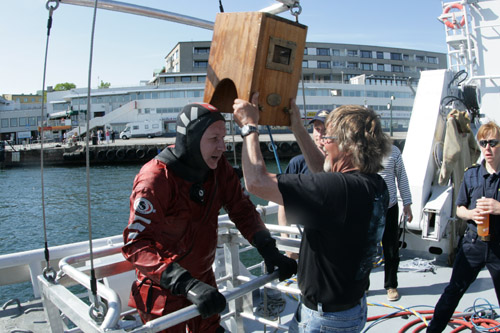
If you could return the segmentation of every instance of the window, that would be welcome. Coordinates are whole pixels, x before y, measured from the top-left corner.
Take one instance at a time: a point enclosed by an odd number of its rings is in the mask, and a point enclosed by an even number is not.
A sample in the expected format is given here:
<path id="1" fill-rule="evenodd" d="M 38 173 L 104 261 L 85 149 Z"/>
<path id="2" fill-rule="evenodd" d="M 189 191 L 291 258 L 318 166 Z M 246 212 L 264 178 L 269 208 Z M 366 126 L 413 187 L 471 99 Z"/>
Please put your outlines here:
<path id="1" fill-rule="evenodd" d="M 403 54 L 403 60 L 405 61 L 409 61 L 409 55 L 407 54 Z"/>
<path id="2" fill-rule="evenodd" d="M 377 71 L 385 71 L 385 67 L 384 64 L 377 64 Z"/>
<path id="3" fill-rule="evenodd" d="M 427 59 L 428 63 L 435 64 L 439 63 L 438 62 L 436 57 L 428 56 Z"/>
<path id="4" fill-rule="evenodd" d="M 340 50 L 336 49 L 332 49 L 332 55 L 335 56 L 339 56 L 341 55 Z"/>
<path id="5" fill-rule="evenodd" d="M 175 78 L 173 77 L 165 77 L 164 80 L 165 78 L 165 83 L 173 83 L 175 82 Z"/>
<path id="6" fill-rule="evenodd" d="M 186 92 L 186 97 L 191 98 L 189 97 L 193 97 L 198 98 L 203 96 L 203 90 L 189 90 L 187 91 Z"/>
<path id="7" fill-rule="evenodd" d="M 16 118 L 10 118 L 10 127 L 15 127 L 19 126 L 17 125 L 18 123 L 18 119 Z"/>
<path id="8" fill-rule="evenodd" d="M 398 65 L 392 65 L 391 67 L 391 71 L 394 72 L 402 72 L 402 66 Z"/>
<path id="9" fill-rule="evenodd" d="M 304 49 L 304 55 L 308 55 L 308 49 L 306 46 Z"/>
<path id="10" fill-rule="evenodd" d="M 5 118 L 6 119 L 1 119 L 1 127 L 4 128 L 8 128 L 9 126 L 9 119 Z"/>
<path id="11" fill-rule="evenodd" d="M 32 126 L 36 126 L 36 117 L 29 117 L 29 125 Z"/>
<path id="12" fill-rule="evenodd" d="M 400 53 L 391 53 L 390 56 L 391 56 L 391 60 L 402 60 L 402 54 Z"/>
<path id="13" fill-rule="evenodd" d="M 181 82 L 182 82 L 186 83 L 191 82 L 191 77 L 187 76 L 183 76 L 182 78 L 181 76 Z"/>
<path id="14" fill-rule="evenodd" d="M 383 52 L 379 51 L 378 50 L 376 54 L 378 60 L 379 59 L 384 59 L 384 55 Z"/>
<path id="15" fill-rule="evenodd" d="M 149 129 L 149 125 L 147 124 L 146 123 L 144 127 L 146 128 L 144 129 Z"/>
<path id="16" fill-rule="evenodd" d="M 194 52 L 192 53 L 197 54 L 209 54 L 210 52 L 210 47 L 194 47 Z"/>
<path id="17" fill-rule="evenodd" d="M 372 64 L 370 63 L 361 63 L 361 69 L 364 70 L 369 71 L 373 70 Z"/>
<path id="18" fill-rule="evenodd" d="M 330 62 L 328 61 L 318 61 L 317 64 L 317 68 L 331 68 Z"/>
<path id="19" fill-rule="evenodd" d="M 328 48 L 317 48 L 317 55 L 322 56 L 329 56 L 330 54 L 330 49 Z"/>
<path id="20" fill-rule="evenodd" d="M 347 52 L 347 56 L 353 57 L 357 57 L 358 55 L 358 51 L 356 50 L 348 50 Z"/>
<path id="21" fill-rule="evenodd" d="M 405 71 L 403 72 L 411 72 L 411 67 L 409 66 L 404 66 L 403 70 Z"/>
<path id="22" fill-rule="evenodd" d="M 27 117 L 20 117 L 19 120 L 19 126 L 26 126 L 28 124 L 28 120 Z"/>
<path id="23" fill-rule="evenodd" d="M 150 114 L 151 113 L 151 109 L 149 108 L 145 108 L 144 110 L 144 114 Z"/>
<path id="24" fill-rule="evenodd" d="M 302 63 L 302 68 L 308 68 L 308 61 L 307 60 L 303 60 Z"/>
<path id="25" fill-rule="evenodd" d="M 416 55 L 415 58 L 416 62 L 424 62 L 425 60 L 424 56 L 422 56 Z"/>
<path id="26" fill-rule="evenodd" d="M 197 76 L 197 82 L 204 83 L 206 80 L 206 76 Z"/>
<path id="27" fill-rule="evenodd" d="M 345 62 L 341 61 L 333 61 L 332 64 L 333 67 L 336 68 L 344 68 L 345 66 Z"/>
<path id="28" fill-rule="evenodd" d="M 372 58 L 372 52 L 370 51 L 365 50 L 361 50 L 361 58 Z"/>
<path id="29" fill-rule="evenodd" d="M 208 61 L 194 61 L 194 68 L 207 68 L 208 66 Z"/>
<path id="30" fill-rule="evenodd" d="M 350 69 L 358 69 L 359 65 L 358 67 L 358 63 L 352 62 L 348 62 L 347 64 L 347 68 Z"/>

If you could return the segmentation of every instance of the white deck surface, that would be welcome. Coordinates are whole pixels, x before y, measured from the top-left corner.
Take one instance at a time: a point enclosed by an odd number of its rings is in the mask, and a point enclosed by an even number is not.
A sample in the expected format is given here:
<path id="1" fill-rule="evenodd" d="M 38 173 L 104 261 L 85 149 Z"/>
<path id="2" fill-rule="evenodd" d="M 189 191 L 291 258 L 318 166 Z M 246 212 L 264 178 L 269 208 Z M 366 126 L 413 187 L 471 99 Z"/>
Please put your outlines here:
<path id="1" fill-rule="evenodd" d="M 452 271 L 451 267 L 436 267 L 435 272 L 399 272 L 398 276 L 401 299 L 395 302 L 387 301 L 386 292 L 383 286 L 384 273 L 383 266 L 373 269 L 371 276 L 371 284 L 367 299 L 369 303 L 383 305 L 381 306 L 368 306 L 368 317 L 390 314 L 397 311 L 398 307 L 409 308 L 416 310 L 432 310 L 449 280 Z M 21 315 L 15 305 L 9 305 L 6 310 L 0 310 L 0 332 L 9 332 L 19 330 L 16 332 L 50 332 L 43 311 L 35 311 L 31 310 L 42 305 L 36 304 L 24 304 L 21 310 L 27 314 Z M 494 307 L 498 307 L 498 303 L 491 278 L 488 271 L 484 268 L 462 299 L 456 311 L 464 312 L 474 305 L 474 300 L 479 304 L 485 304 L 484 299 L 490 302 Z M 397 332 L 417 317 L 411 316 L 407 318 L 399 317 L 386 320 L 372 321 L 367 323 L 364 329 L 365 332 L 379 332 L 388 333 Z M 286 302 L 286 307 L 280 319 L 282 324 L 288 325 L 297 306 L 296 302 L 288 295 L 282 295 Z M 245 320 L 246 326 L 246 332 L 275 332 L 274 328 Z M 405 332 L 413 332 L 417 325 L 411 327 Z M 445 332 L 450 332 L 455 328 L 449 325 Z M 258 306 L 258 301 L 253 305 Z"/>

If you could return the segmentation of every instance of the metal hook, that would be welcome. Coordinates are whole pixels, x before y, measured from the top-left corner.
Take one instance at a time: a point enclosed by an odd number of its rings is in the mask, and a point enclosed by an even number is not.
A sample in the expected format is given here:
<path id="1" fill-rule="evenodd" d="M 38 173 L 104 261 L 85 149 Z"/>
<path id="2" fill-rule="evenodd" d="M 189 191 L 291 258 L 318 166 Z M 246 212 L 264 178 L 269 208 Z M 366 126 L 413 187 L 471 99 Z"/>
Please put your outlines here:
<path id="1" fill-rule="evenodd" d="M 46 9 L 50 11 L 51 12 L 57 9 L 59 5 L 59 1 L 61 0 L 48 0 L 46 4 Z M 50 6 L 50 4 L 51 2 L 53 2 L 56 4 L 52 6 Z"/>
<path id="2" fill-rule="evenodd" d="M 55 270 L 51 267 L 46 267 L 43 271 L 43 275 L 46 280 L 52 283 L 56 282 L 55 281 L 56 275 L 57 275 Z"/>
<path id="3" fill-rule="evenodd" d="M 103 321 L 108 309 L 106 304 L 100 301 L 96 301 L 98 302 L 93 304 L 89 307 L 89 315 L 96 323 L 101 324 Z"/>
<path id="4" fill-rule="evenodd" d="M 298 17 L 301 13 L 302 12 L 302 8 L 299 2 L 297 1 L 295 1 L 293 5 L 290 8 L 290 13 L 298 19 Z"/>

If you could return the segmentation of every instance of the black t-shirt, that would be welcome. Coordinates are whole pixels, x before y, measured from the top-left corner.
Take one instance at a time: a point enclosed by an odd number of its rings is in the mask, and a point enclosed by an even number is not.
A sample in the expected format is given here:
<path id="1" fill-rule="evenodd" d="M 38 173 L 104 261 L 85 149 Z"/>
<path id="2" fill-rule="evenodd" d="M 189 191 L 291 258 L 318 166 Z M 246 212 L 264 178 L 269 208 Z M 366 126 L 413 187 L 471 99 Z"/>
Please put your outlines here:
<path id="1" fill-rule="evenodd" d="M 370 271 L 372 267 L 377 244 L 381 239 L 385 224 L 385 216 L 389 199 L 387 188 L 382 178 L 376 174 L 369 175 L 358 172 L 348 173 L 319 173 L 307 175 L 283 174 L 278 176 L 278 185 L 283 198 L 287 217 L 291 217 L 294 222 L 304 226 L 300 252 L 298 275 L 299 287 L 304 297 L 314 304 L 339 305 L 352 304 L 361 298 L 368 284 Z"/>

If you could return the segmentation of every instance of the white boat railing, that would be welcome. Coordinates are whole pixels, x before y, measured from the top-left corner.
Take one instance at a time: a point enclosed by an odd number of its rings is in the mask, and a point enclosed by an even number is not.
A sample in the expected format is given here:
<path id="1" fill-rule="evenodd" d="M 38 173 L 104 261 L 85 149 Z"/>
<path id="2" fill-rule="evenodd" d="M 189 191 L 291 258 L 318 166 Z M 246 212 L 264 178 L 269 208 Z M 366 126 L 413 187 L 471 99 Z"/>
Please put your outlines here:
<path id="1" fill-rule="evenodd" d="M 20 268 L 31 271 L 28 276 L 38 275 L 39 288 L 34 287 L 34 291 L 41 292 L 49 323 L 53 332 L 62 332 L 67 330 L 67 318 L 83 332 L 123 331 L 142 332 L 155 332 L 175 325 L 199 314 L 194 306 L 176 312 L 149 322 L 143 325 L 137 315 L 134 320 L 123 319 L 131 314 L 136 314 L 136 310 L 122 305 L 127 302 L 132 282 L 135 277 L 133 266 L 121 256 L 122 239 L 120 235 L 93 241 L 94 270 L 97 282 L 97 299 L 93 299 L 90 293 L 81 293 L 82 289 L 91 290 L 88 242 L 83 242 L 50 248 L 51 259 L 59 262 L 59 269 L 55 283 L 48 281 L 41 275 L 41 268 L 44 261 L 43 249 L 8 255 L 0 256 L 0 272 L 14 272 Z M 223 245 L 223 258 L 216 259 L 219 265 L 216 270 L 217 284 L 228 301 L 228 310 L 222 315 L 222 319 L 233 333 L 244 331 L 242 319 L 247 318 L 283 330 L 286 326 L 255 315 L 252 310 L 252 291 L 263 286 L 294 294 L 301 293 L 295 288 L 282 286 L 271 282 L 276 279 L 276 273 L 256 277 L 248 271 L 264 266 L 260 263 L 254 266 L 244 267 L 240 262 L 240 253 L 254 248 L 241 235 L 226 214 L 219 217 L 219 245 Z M 280 250 L 299 252 L 300 239 L 275 237 Z M 296 227 L 285 227 L 272 224 L 265 224 L 272 233 L 286 233 L 299 236 L 300 232 Z M 277 204 L 256 207 L 264 220 L 277 213 Z M 112 278 L 127 286 L 126 290 L 120 294 L 112 283 Z M 114 278 L 119 274 L 128 274 L 126 278 Z M 74 287 L 81 292 L 76 294 Z"/>

